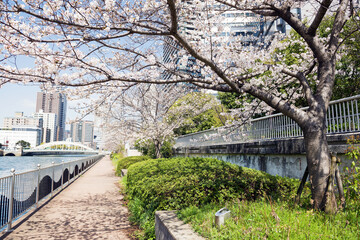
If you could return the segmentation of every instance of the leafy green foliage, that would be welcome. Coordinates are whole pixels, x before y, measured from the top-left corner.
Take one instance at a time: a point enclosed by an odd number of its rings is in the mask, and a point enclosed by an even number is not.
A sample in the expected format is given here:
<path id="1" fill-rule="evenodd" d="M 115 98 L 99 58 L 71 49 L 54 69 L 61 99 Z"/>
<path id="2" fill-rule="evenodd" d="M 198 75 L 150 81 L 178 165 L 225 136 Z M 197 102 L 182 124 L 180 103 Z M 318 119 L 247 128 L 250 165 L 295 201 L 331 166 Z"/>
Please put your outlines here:
<path id="1" fill-rule="evenodd" d="M 117 161 L 116 168 L 116 175 L 120 176 L 121 175 L 121 171 L 122 169 L 126 169 L 133 164 L 150 159 L 150 157 L 148 156 L 132 156 L 128 157 L 122 158 Z"/>
<path id="2" fill-rule="evenodd" d="M 121 153 L 112 153 L 110 156 L 111 161 L 112 159 L 112 164 L 116 167 L 118 161 L 123 158 L 123 154 Z"/>
<path id="3" fill-rule="evenodd" d="M 198 92 L 191 92 L 184 97 L 175 102 L 169 111 L 170 113 L 167 119 L 168 122 L 173 122 L 178 120 L 180 116 L 183 121 L 180 126 L 174 129 L 174 135 L 181 135 L 207 130 L 213 127 L 219 127 L 224 125 L 227 119 L 226 117 L 221 114 L 225 109 L 216 99 L 215 97 L 209 94 Z"/>
<path id="4" fill-rule="evenodd" d="M 134 147 L 144 155 L 154 159 L 156 158 L 156 151 L 154 142 L 149 139 L 146 140 L 140 139 L 135 142 Z M 165 158 L 168 158 L 173 156 L 173 151 L 172 146 L 173 148 L 174 143 L 173 139 L 169 138 L 166 140 L 165 140 L 161 146 L 160 151 L 161 156 Z"/>
<path id="5" fill-rule="evenodd" d="M 154 213 L 152 209 L 148 208 L 145 206 L 143 200 L 142 202 L 139 198 L 135 198 L 131 201 L 129 201 L 128 207 L 131 214 L 129 218 L 130 221 L 137 224 L 138 225 L 143 229 L 143 232 L 137 234 L 137 239 L 144 239 L 148 240 L 155 239 L 154 233 L 155 225 L 154 217 Z"/>
<path id="6" fill-rule="evenodd" d="M 222 117 L 217 110 L 213 109 L 210 109 L 205 112 L 188 119 L 179 127 L 175 129 L 174 130 L 174 134 L 178 136 L 193 133 L 210 129 L 214 127 L 219 127 L 224 125 L 225 119 L 221 119 Z"/>
<path id="7" fill-rule="evenodd" d="M 240 108 L 240 109 L 244 108 L 245 103 L 250 103 L 256 100 L 255 99 L 255 98 L 249 94 L 244 93 L 242 94 L 231 92 L 219 92 L 217 98 L 222 102 L 220 103 L 228 109 L 235 109 Z M 252 118 L 256 118 L 264 116 L 266 113 L 264 110 L 263 112 L 254 114 Z"/>
<path id="8" fill-rule="evenodd" d="M 20 146 L 24 148 L 30 148 L 30 143 L 26 141 L 22 140 L 19 141 L 15 144 L 18 146 Z"/>
<path id="9" fill-rule="evenodd" d="M 337 67 L 338 72 L 335 77 L 335 82 L 333 94 L 333 99 L 338 99 L 355 95 L 360 94 L 360 38 L 360 32 L 356 31 L 351 37 L 346 39 L 344 43 L 345 47 L 345 54 L 341 58 L 336 67 Z M 354 30 L 353 29 L 358 25 L 353 21 L 349 21 L 346 25 L 342 34 L 344 37 Z"/>
<path id="10" fill-rule="evenodd" d="M 342 55 L 336 65 L 337 73 L 335 77 L 335 82 L 332 99 L 334 100 L 355 95 L 360 94 L 360 33 L 358 30 L 358 20 L 354 19 L 359 16 L 354 16 L 347 21 L 341 33 L 341 38 L 344 38 L 343 44 L 343 48 L 339 50 L 342 51 Z M 330 34 L 334 19 L 334 16 L 330 16 L 324 21 L 323 21 L 318 30 L 321 36 L 322 37 L 326 37 Z"/>
<path id="11" fill-rule="evenodd" d="M 283 199 L 294 198 L 298 184 L 298 180 L 273 176 L 263 172 L 251 169 L 241 167 L 215 159 L 209 158 L 173 158 L 171 159 L 156 159 L 140 162 L 133 165 L 128 168 L 126 191 L 129 200 L 129 210 L 133 212 L 132 219 L 135 223 L 140 224 L 140 227 L 146 229 L 146 226 L 154 226 L 148 221 L 154 221 L 154 212 L 157 210 L 163 210 L 180 209 L 191 206 L 200 206 L 211 203 L 223 203 L 239 199 L 257 200 L 267 196 L 273 199 Z M 154 236 L 148 228 L 143 239 L 150 239 Z"/>
<path id="12" fill-rule="evenodd" d="M 217 97 L 221 102 L 227 109 L 234 109 L 243 107 L 243 105 L 241 103 L 242 100 L 244 100 L 244 96 L 243 98 L 242 95 L 238 93 L 228 92 L 219 92 Z"/>
<path id="13" fill-rule="evenodd" d="M 208 239 L 218 240 L 223 239 L 308 239 L 359 239 L 360 235 L 360 219 L 355 212 L 340 212 L 335 215 L 328 215 L 321 212 L 315 212 L 302 207 L 294 207 L 286 201 L 275 202 L 268 199 L 263 199 L 256 201 L 239 201 L 229 202 L 226 206 L 231 212 L 231 218 L 227 220 L 221 228 L 217 228 L 215 224 L 214 217 L 214 213 L 225 206 L 222 204 L 208 204 L 200 207 L 192 206 L 183 209 L 179 211 L 178 216 L 186 222 L 191 224 L 194 230 Z"/>
<path id="14" fill-rule="evenodd" d="M 287 197 L 292 194 L 297 185 L 298 181 L 286 178 L 276 177 L 260 171 L 241 167 L 215 159 L 209 158 L 174 158 L 170 159 L 165 159 L 151 160 L 134 165 L 128 169 L 128 175 L 127 179 L 128 183 L 127 190 L 130 196 L 134 196 L 140 197 L 149 204 L 157 203 L 161 209 L 178 209 L 183 207 L 190 203 L 194 205 L 201 205 L 210 202 L 223 202 L 232 199 L 250 199 L 254 200 L 262 197 L 266 195 L 276 199 Z"/>
<path id="15" fill-rule="evenodd" d="M 346 152 L 346 156 L 352 161 L 350 166 L 344 168 L 344 190 L 347 204 L 351 206 L 351 205 L 355 206 L 355 209 L 358 213 L 360 218 L 360 137 L 351 136 L 347 141 L 347 143 L 349 146 Z"/>

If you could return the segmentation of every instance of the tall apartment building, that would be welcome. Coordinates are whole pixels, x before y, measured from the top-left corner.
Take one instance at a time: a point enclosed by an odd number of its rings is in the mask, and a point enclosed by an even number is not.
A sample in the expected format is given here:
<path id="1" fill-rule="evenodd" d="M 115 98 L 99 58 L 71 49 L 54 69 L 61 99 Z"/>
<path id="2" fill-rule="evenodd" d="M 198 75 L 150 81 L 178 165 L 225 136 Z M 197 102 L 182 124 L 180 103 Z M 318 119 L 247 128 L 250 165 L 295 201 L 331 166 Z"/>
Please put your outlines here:
<path id="1" fill-rule="evenodd" d="M 245 46 L 248 45 L 254 45 L 264 40 L 265 36 L 270 36 L 276 33 L 280 33 L 287 34 L 291 28 L 281 19 L 268 19 L 262 16 L 249 11 L 231 10 L 226 10 L 229 8 L 219 4 L 213 6 L 213 9 L 221 14 L 218 26 L 221 26 L 221 31 L 213 32 L 213 40 L 221 37 L 221 41 L 231 41 L 231 38 L 235 37 L 241 40 Z M 174 62 L 176 66 L 176 71 L 181 71 L 196 77 L 201 77 L 201 70 L 194 71 L 192 67 L 196 64 L 196 60 L 191 56 L 187 57 L 185 60 L 183 56 L 178 56 L 179 49 L 181 48 L 176 41 L 169 37 L 167 37 L 163 46 L 163 62 L 166 63 Z M 193 21 L 197 21 L 195 19 L 180 23 L 179 24 L 179 31 L 186 35 L 196 32 Z M 301 6 L 293 9 L 292 11 L 300 20 L 302 15 Z M 172 76 L 172 72 L 165 72 L 161 75 L 163 79 L 168 79 Z M 192 0 L 186 2 L 186 4 L 192 5 Z"/>
<path id="2" fill-rule="evenodd" d="M 87 121 L 83 121 L 71 122 L 70 135 L 73 142 L 80 142 L 85 145 L 90 147 L 94 147 L 94 122 L 92 121 Z"/>
<path id="3" fill-rule="evenodd" d="M 37 95 L 36 112 L 40 112 L 41 109 L 44 113 L 52 113 L 56 114 L 56 127 L 55 136 L 53 141 L 63 141 L 65 137 L 65 132 L 66 114 L 67 104 L 66 97 L 64 94 L 60 93 L 54 93 L 38 92 Z"/>
<path id="4" fill-rule="evenodd" d="M 41 142 L 47 143 L 48 142 L 52 142 L 57 140 L 56 136 L 57 130 L 57 115 L 54 113 L 44 113 L 42 109 L 40 109 L 39 112 L 34 113 L 33 116 L 35 118 L 42 119 L 42 135 Z"/>

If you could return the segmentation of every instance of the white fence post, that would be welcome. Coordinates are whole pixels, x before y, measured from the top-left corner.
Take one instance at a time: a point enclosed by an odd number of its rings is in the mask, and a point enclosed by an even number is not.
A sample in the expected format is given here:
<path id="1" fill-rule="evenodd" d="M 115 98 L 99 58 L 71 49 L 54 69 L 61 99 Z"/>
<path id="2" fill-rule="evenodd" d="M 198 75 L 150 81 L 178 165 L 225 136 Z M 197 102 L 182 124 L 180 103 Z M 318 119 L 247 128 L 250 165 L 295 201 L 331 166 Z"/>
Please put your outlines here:
<path id="1" fill-rule="evenodd" d="M 64 160 L 62 160 L 62 170 L 61 175 L 62 173 L 61 178 L 61 189 L 63 189 L 64 179 Z"/>
<path id="2" fill-rule="evenodd" d="M 55 166 L 54 168 L 55 162 L 52 162 L 52 176 L 51 185 L 51 189 L 50 198 L 54 197 L 53 196 L 54 184 L 54 179 L 55 173 L 54 175 L 54 170 Z"/>
<path id="3" fill-rule="evenodd" d="M 38 171 L 37 184 L 36 199 L 36 208 L 38 208 L 39 197 L 40 187 L 40 164 L 37 165 Z"/>
<path id="4" fill-rule="evenodd" d="M 14 199 L 15 181 L 15 169 L 11 169 L 11 173 L 12 177 L 11 184 L 10 195 L 9 202 L 8 215 L 8 219 L 7 232 L 11 232 L 13 216 L 13 211 Z"/>

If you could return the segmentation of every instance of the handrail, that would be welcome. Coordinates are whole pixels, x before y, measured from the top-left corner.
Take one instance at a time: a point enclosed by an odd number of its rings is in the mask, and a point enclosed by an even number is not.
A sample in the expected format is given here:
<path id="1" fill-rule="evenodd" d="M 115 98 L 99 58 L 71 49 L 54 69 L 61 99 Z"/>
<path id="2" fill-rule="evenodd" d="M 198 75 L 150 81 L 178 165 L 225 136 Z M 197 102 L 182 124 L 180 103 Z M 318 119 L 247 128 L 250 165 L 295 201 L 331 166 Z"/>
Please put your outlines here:
<path id="1" fill-rule="evenodd" d="M 31 208 L 35 206 L 37 208 L 40 200 L 44 199 L 50 196 L 50 198 L 65 185 L 75 180 L 92 166 L 104 156 L 102 155 L 97 155 L 62 163 L 43 168 L 38 167 L 38 169 L 28 171 L 16 174 L 14 169 L 12 169 L 12 176 L 0 177 L 0 229 L 4 228 L 7 224 L 7 231 L 11 231 L 13 220 L 21 216 Z"/>
<path id="2" fill-rule="evenodd" d="M 237 143 L 253 141 L 299 137 L 303 135 L 302 130 L 295 121 L 286 116 L 281 113 L 271 115 L 262 117 L 251 120 L 240 128 L 236 125 L 211 129 L 195 133 L 185 135 L 177 137 L 175 141 L 175 148 L 180 147 L 187 147 L 198 146 L 215 145 L 229 143 Z M 329 106 L 326 119 L 327 127 L 327 134 L 356 132 L 360 130 L 360 95 L 357 95 L 337 100 L 331 101 Z M 304 107 L 303 110 L 309 109 L 308 107 Z"/>

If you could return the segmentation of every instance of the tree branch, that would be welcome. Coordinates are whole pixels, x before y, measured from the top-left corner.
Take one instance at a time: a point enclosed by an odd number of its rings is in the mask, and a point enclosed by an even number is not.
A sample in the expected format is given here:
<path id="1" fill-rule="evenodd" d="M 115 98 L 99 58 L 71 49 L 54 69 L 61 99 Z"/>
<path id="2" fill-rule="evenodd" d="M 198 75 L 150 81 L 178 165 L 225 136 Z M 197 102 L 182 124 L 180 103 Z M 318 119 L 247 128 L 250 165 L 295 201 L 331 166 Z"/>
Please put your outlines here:
<path id="1" fill-rule="evenodd" d="M 271 107 L 275 109 L 294 120 L 295 121 L 301 126 L 305 126 L 306 121 L 310 119 L 309 118 L 306 113 L 306 112 L 292 105 L 288 102 L 265 91 L 253 85 L 245 82 L 241 89 L 246 92 L 263 101 Z"/>
<path id="2" fill-rule="evenodd" d="M 311 103 L 315 101 L 314 94 L 313 96 L 312 90 L 309 83 L 306 78 L 304 73 L 302 72 L 293 73 L 287 69 L 283 69 L 282 72 L 299 80 L 303 88 L 303 91 L 308 104 L 310 106 Z"/>
<path id="3" fill-rule="evenodd" d="M 331 52 L 332 55 L 334 56 L 338 47 L 339 43 L 339 38 L 341 31 L 347 20 L 346 15 L 346 11 L 349 1 L 350 0 L 342 0 L 340 3 L 340 5 L 336 13 L 332 30 L 330 36 L 329 44 L 329 48 Z"/>
<path id="4" fill-rule="evenodd" d="M 315 36 L 317 28 L 318 28 L 324 17 L 329 8 L 329 7 L 332 2 L 332 0 L 323 0 L 317 13 L 312 23 L 308 29 L 307 33 L 311 36 Z"/>

